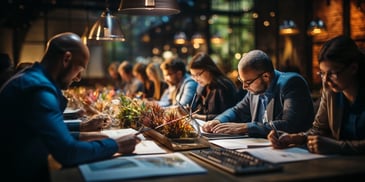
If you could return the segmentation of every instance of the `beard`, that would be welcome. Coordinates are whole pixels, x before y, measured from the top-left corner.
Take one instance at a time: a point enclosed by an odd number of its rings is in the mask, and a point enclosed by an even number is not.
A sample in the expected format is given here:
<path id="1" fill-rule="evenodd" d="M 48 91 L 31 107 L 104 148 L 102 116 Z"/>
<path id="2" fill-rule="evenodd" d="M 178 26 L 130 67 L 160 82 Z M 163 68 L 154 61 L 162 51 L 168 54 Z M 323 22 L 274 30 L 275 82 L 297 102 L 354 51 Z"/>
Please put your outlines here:
<path id="1" fill-rule="evenodd" d="M 69 79 L 72 68 L 72 65 L 68 65 L 66 68 L 61 71 L 56 81 L 60 88 L 60 89 L 65 90 L 69 88 L 73 82 L 72 79 L 70 81 Z"/>
<path id="2" fill-rule="evenodd" d="M 259 95 L 264 93 L 267 89 L 267 86 L 265 85 L 260 85 L 262 86 L 258 89 L 254 90 L 248 90 L 251 94 L 255 95 Z"/>

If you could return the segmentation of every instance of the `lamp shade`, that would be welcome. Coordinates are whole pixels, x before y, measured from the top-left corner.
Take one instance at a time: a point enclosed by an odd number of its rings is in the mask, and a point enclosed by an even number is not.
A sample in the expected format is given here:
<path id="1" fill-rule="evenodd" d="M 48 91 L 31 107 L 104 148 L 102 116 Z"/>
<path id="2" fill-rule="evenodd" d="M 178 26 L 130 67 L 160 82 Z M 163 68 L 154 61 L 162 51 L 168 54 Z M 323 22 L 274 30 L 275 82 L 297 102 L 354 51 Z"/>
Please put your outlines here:
<path id="1" fill-rule="evenodd" d="M 299 33 L 299 31 L 294 21 L 292 20 L 284 20 L 282 24 L 280 25 L 279 30 L 280 35 L 294 35 Z"/>
<path id="2" fill-rule="evenodd" d="M 108 8 L 101 15 L 97 21 L 94 24 L 90 30 L 89 34 L 88 39 L 95 40 L 117 41 L 125 41 L 125 37 L 124 34 L 121 29 L 121 25 L 117 16 L 112 15 Z"/>
<path id="3" fill-rule="evenodd" d="M 193 35 L 191 40 L 193 44 L 205 44 L 205 39 L 202 34 L 198 33 L 197 33 L 193 34 Z"/>
<path id="4" fill-rule="evenodd" d="M 160 16 L 158 15 L 164 16 L 181 13 L 178 4 L 176 0 L 121 0 L 118 10 L 120 13 L 132 15 L 153 15 Z"/>
<path id="5" fill-rule="evenodd" d="M 223 38 L 219 33 L 215 33 L 211 38 L 210 42 L 214 45 L 222 45 L 220 44 L 224 43 L 224 39 Z"/>
<path id="6" fill-rule="evenodd" d="M 178 45 L 182 45 L 186 43 L 187 41 L 187 37 L 185 33 L 183 32 L 178 32 L 178 33 L 174 35 L 174 43 Z"/>
<path id="7" fill-rule="evenodd" d="M 318 35 L 324 33 L 326 33 L 327 32 L 326 27 L 323 21 L 324 20 L 319 19 L 318 20 L 314 20 L 310 22 L 309 26 L 307 31 L 308 35 L 313 36 Z"/>

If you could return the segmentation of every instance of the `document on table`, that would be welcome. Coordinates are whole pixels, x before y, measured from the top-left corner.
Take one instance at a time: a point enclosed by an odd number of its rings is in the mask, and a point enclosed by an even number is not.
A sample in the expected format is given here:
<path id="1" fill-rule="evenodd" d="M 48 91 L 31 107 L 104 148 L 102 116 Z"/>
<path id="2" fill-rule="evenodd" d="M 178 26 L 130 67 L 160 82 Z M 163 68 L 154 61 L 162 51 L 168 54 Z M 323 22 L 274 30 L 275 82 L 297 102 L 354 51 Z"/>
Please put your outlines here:
<path id="1" fill-rule="evenodd" d="M 83 121 L 80 119 L 66 119 L 65 118 L 64 123 L 68 123 L 75 124 L 80 123 Z"/>
<path id="2" fill-rule="evenodd" d="M 137 154 L 160 154 L 167 153 L 167 151 L 163 149 L 159 146 L 152 140 L 142 140 L 141 142 L 137 144 L 134 152 L 132 153 Z"/>
<path id="3" fill-rule="evenodd" d="M 145 178 L 147 180 L 152 177 L 158 177 L 169 176 L 201 174 L 207 173 L 207 170 L 196 163 L 184 155 L 180 153 L 170 153 L 166 154 L 146 155 L 141 155 L 121 157 L 115 158 L 113 159 L 79 165 L 79 168 L 83 176 L 85 181 L 90 182 L 111 181 L 115 181 Z"/>
<path id="4" fill-rule="evenodd" d="M 116 129 L 104 130 L 100 131 L 104 134 L 109 136 L 109 137 L 114 139 L 125 135 L 130 134 L 137 133 L 138 131 L 132 128 L 124 128 L 122 129 Z M 143 134 L 138 134 L 140 135 L 136 135 L 142 140 L 145 140 L 145 136 L 144 138 Z"/>
<path id="5" fill-rule="evenodd" d="M 231 149 L 243 149 L 260 147 L 264 147 L 271 146 L 271 144 L 269 140 L 262 138 L 238 138 L 236 139 L 226 139 L 210 140 L 209 142 L 213 144 L 217 145 L 224 148 Z"/>
<path id="6" fill-rule="evenodd" d="M 68 108 L 68 107 L 64 110 L 63 115 L 64 119 L 76 119 L 80 116 L 79 115 L 78 113 L 82 110 L 78 109 Z"/>
<path id="7" fill-rule="evenodd" d="M 134 152 L 132 153 L 137 154 L 158 154 L 167 153 L 167 151 L 163 149 L 152 140 L 146 140 L 146 139 L 142 134 L 138 134 L 140 135 L 136 135 L 141 139 L 141 142 L 137 144 Z M 111 138 L 116 138 L 129 134 L 137 133 L 138 131 L 134 129 L 130 128 L 125 128 L 125 129 L 105 130 L 102 131 L 102 133 L 107 135 Z"/>
<path id="8" fill-rule="evenodd" d="M 300 161 L 306 160 L 317 159 L 321 158 L 330 157 L 330 155 L 323 155 L 310 153 L 308 150 L 299 147 L 295 147 L 284 149 L 274 149 L 271 147 L 265 147 L 261 148 L 245 149 L 236 150 L 240 152 L 245 151 L 263 160 L 274 163 L 284 163 Z"/>

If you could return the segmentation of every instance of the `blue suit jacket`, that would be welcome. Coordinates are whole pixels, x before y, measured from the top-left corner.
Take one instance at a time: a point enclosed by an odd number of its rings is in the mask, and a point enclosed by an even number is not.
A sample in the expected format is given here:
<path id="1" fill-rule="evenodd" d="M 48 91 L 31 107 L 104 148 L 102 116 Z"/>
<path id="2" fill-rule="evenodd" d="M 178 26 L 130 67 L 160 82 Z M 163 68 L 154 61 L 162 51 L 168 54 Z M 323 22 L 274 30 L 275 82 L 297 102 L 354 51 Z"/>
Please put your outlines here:
<path id="1" fill-rule="evenodd" d="M 198 85 L 196 81 L 192 79 L 190 75 L 189 74 L 185 74 L 182 81 L 181 82 L 177 87 L 177 91 L 175 100 L 172 100 L 173 105 L 177 105 L 176 100 L 180 102 L 180 104 L 184 105 L 190 105 L 193 99 Z"/>
<path id="2" fill-rule="evenodd" d="M 272 96 L 268 103 L 267 108 L 267 116 L 269 121 L 273 121 L 274 125 L 280 130 L 291 133 L 306 131 L 310 128 L 314 117 L 314 110 L 309 88 L 307 83 L 303 77 L 296 73 L 289 73 L 280 72 L 276 70 L 274 79 L 265 93 L 266 93 Z M 249 91 L 242 100 L 233 107 L 227 110 L 215 118 L 221 122 L 236 122 L 247 123 L 249 136 L 258 137 L 266 137 L 271 129 L 268 123 L 259 122 L 254 120 L 257 113 L 259 99 L 259 95 L 253 95 Z"/>
<path id="3" fill-rule="evenodd" d="M 60 89 L 56 87 L 41 65 L 35 62 L 34 66 L 14 76 L 10 82 L 0 91 L 0 111 L 2 126 L 5 129 L 1 132 L 2 144 L 4 149 L 1 157 L 7 162 L 3 163 L 6 167 L 4 174 L 11 174 L 11 179 L 16 179 L 30 181 L 47 181 L 49 176 L 48 171 L 48 155 L 50 154 L 65 167 L 70 166 L 74 166 L 79 164 L 108 158 L 118 151 L 117 143 L 111 139 L 107 139 L 90 142 L 85 142 L 79 141 L 72 136 L 69 131 L 63 120 L 63 112 L 67 103 Z"/>

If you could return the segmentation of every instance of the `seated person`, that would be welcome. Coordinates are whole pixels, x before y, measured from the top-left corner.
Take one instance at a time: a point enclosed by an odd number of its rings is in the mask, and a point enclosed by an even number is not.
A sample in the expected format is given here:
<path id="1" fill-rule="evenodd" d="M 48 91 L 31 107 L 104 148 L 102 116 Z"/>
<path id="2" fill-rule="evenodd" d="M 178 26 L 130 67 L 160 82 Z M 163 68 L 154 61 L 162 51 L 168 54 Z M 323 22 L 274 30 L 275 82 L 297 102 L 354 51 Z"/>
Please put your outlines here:
<path id="1" fill-rule="evenodd" d="M 20 74 L 16 75 L 0 89 L 0 101 L 1 121 L 5 130 L 0 133 L 2 138 L 14 137 L 4 140 L 2 144 L 4 148 L 2 155 L 2 161 L 6 168 L 2 170 L 6 179 L 10 178 L 15 181 L 50 181 L 49 166 L 49 156 L 56 160 L 64 168 L 77 166 L 83 164 L 100 160 L 109 159 L 118 153 L 127 154 L 131 154 L 135 149 L 136 144 L 141 140 L 133 134 L 126 135 L 115 139 L 109 138 L 103 138 L 98 140 L 84 141 L 80 141 L 81 136 L 72 135 L 64 122 L 63 113 L 67 105 L 67 100 L 63 95 L 62 90 L 66 90 L 74 82 L 79 82 L 81 78 L 81 74 L 86 68 L 89 62 L 90 53 L 88 48 L 77 34 L 67 32 L 65 33 L 57 34 L 48 41 L 45 54 L 40 62 L 35 63 Z M 16 129 L 16 135 L 13 134 Z"/>
<path id="2" fill-rule="evenodd" d="M 205 121 L 214 119 L 217 115 L 221 113 L 227 109 L 234 106 L 237 102 L 236 95 L 236 87 L 232 81 L 222 72 L 210 57 L 210 56 L 204 53 L 198 53 L 190 60 L 189 65 L 191 76 L 199 85 L 198 85 L 196 93 L 197 94 L 196 98 L 195 103 L 192 103 L 192 107 L 193 111 L 198 110 L 196 114 L 193 115 L 194 118 L 199 119 Z"/>
<path id="3" fill-rule="evenodd" d="M 159 103 L 161 107 L 178 106 L 178 103 L 185 106 L 190 105 L 196 92 L 197 84 L 186 71 L 186 66 L 184 62 L 178 58 L 170 59 L 166 60 L 160 65 L 164 78 L 164 80 L 168 83 L 169 87 L 167 91 L 163 95 Z"/>
<path id="4" fill-rule="evenodd" d="M 133 65 L 127 61 L 124 61 L 119 65 L 118 70 L 118 71 L 123 81 L 123 86 L 121 89 L 122 92 L 127 96 L 133 98 L 137 96 L 139 96 L 139 94 L 143 92 L 144 88 L 143 83 L 133 76 Z"/>
<path id="5" fill-rule="evenodd" d="M 122 88 L 123 88 L 123 82 L 121 77 L 118 71 L 118 68 L 120 63 L 118 62 L 113 62 L 109 64 L 108 69 L 108 73 L 110 80 L 111 85 L 115 88 L 114 89 L 118 91 L 119 90 Z"/>
<path id="6" fill-rule="evenodd" d="M 149 80 L 151 80 L 154 84 L 153 100 L 158 101 L 160 100 L 163 94 L 168 87 L 168 84 L 164 81 L 162 76 L 162 72 L 159 66 L 159 64 L 153 63 L 149 63 L 147 66 L 146 70 L 146 74 L 147 74 Z"/>
<path id="7" fill-rule="evenodd" d="M 321 77 L 323 86 L 322 87 L 320 103 L 317 113 L 314 119 L 313 126 L 306 133 L 293 133 L 291 134 L 285 133 L 277 139 L 275 131 L 271 131 L 268 137 L 274 148 L 286 148 L 292 146 L 306 145 L 309 151 L 313 153 L 326 154 L 365 154 L 365 79 L 365 54 L 362 53 L 354 41 L 348 37 L 344 36 L 337 36 L 324 44 L 319 53 L 318 61 L 320 70 L 319 75 Z"/>
<path id="8" fill-rule="evenodd" d="M 139 80 L 139 81 L 143 83 L 143 85 L 142 98 L 147 99 L 152 98 L 154 94 L 154 82 L 153 82 L 150 80 L 149 79 L 146 72 L 147 64 L 141 63 L 136 63 L 133 67 L 133 76 Z"/>
<path id="9" fill-rule="evenodd" d="M 285 73 L 274 69 L 272 62 L 268 55 L 262 51 L 258 50 L 253 50 L 243 55 L 238 64 L 239 79 L 243 88 L 249 91 L 242 100 L 233 107 L 228 109 L 210 121 L 206 122 L 202 127 L 203 131 L 215 133 L 238 134 L 247 134 L 251 137 L 261 137 L 266 138 L 271 129 L 269 122 L 272 122 L 278 129 L 292 133 L 304 131 L 310 128 L 314 113 L 313 104 L 309 87 L 305 79 L 297 73 Z"/>

